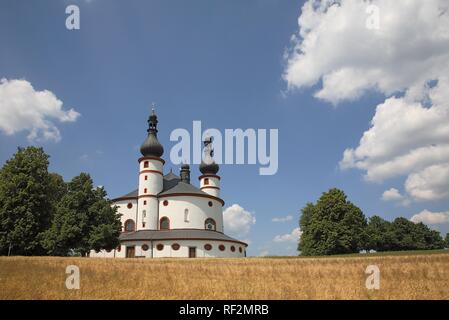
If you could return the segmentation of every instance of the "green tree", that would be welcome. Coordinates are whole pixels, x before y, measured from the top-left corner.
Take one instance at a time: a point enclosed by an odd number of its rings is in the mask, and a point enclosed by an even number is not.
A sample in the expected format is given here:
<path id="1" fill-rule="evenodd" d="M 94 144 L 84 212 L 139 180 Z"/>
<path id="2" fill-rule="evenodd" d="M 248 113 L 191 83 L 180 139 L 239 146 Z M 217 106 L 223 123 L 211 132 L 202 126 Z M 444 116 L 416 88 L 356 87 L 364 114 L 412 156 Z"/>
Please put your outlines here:
<path id="1" fill-rule="evenodd" d="M 111 249 L 117 246 L 121 229 L 120 214 L 118 216 L 116 207 L 111 207 L 111 203 L 106 198 L 106 191 L 102 188 L 94 188 L 92 179 L 88 173 L 83 173 L 75 177 L 67 185 L 67 192 L 61 199 L 57 206 L 54 218 L 51 227 L 46 233 L 44 239 L 44 245 L 49 254 L 66 256 L 73 250 L 83 256 L 87 255 L 91 249 Z"/>
<path id="2" fill-rule="evenodd" d="M 395 240 L 392 250 L 427 250 L 440 249 L 444 247 L 444 242 L 439 232 L 431 229 L 426 225 L 421 222 L 419 223 L 415 223 L 403 217 L 399 217 L 394 220 L 392 224 L 392 229 Z"/>
<path id="3" fill-rule="evenodd" d="M 362 211 L 348 200 L 344 192 L 338 189 L 334 188 L 322 194 L 316 204 L 309 203 L 301 210 L 302 214 L 300 220 L 300 227 L 303 232 L 298 247 L 302 255 L 326 255 L 357 252 L 365 247 L 367 241 L 366 226 L 367 224 L 366 219 Z"/>
<path id="4" fill-rule="evenodd" d="M 0 171 L 0 255 L 7 255 L 11 245 L 11 253 L 15 255 L 40 255 L 45 253 L 40 243 L 44 231 L 49 227 L 53 212 L 53 204 L 51 198 L 51 178 L 48 172 L 49 157 L 42 148 L 32 147 L 18 148 L 18 152 L 11 157 L 5 164 Z"/>
<path id="5" fill-rule="evenodd" d="M 376 250 L 377 251 L 385 251 L 392 250 L 395 246 L 395 236 L 393 232 L 391 222 L 385 220 L 378 216 L 372 216 L 369 220 L 366 231 L 368 240 L 367 248 Z"/>
<path id="6" fill-rule="evenodd" d="M 447 233 L 445 239 L 445 247 L 448 248 L 449 248 L 449 233 Z"/>

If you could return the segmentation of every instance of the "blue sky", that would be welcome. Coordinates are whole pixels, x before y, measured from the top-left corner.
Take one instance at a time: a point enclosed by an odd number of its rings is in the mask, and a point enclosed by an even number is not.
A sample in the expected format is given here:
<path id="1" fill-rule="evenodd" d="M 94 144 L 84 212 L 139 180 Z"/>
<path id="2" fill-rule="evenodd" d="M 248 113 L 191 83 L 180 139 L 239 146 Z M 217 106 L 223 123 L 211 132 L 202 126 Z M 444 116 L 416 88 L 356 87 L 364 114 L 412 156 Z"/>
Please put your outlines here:
<path id="1" fill-rule="evenodd" d="M 259 176 L 258 165 L 222 165 L 219 172 L 222 177 L 222 196 L 228 206 L 236 203 L 255 216 L 256 222 L 242 238 L 250 240 L 249 254 L 295 254 L 296 243 L 292 241 L 274 242 L 275 236 L 290 234 L 298 225 L 299 211 L 307 202 L 316 200 L 322 192 L 334 186 L 343 189 L 351 200 L 361 208 L 367 216 L 377 214 L 388 219 L 403 216 L 409 218 L 425 209 L 435 212 L 448 211 L 449 201 L 444 196 L 434 201 L 412 201 L 407 205 L 381 200 L 383 192 L 393 186 L 401 190 L 406 176 L 395 176 L 382 182 L 368 182 L 363 177 L 363 169 L 340 170 L 344 149 L 357 147 L 363 133 L 368 130 L 378 105 L 388 96 L 378 90 L 368 90 L 358 97 L 335 105 L 328 101 L 314 97 L 315 91 L 323 85 L 321 80 L 311 85 L 287 90 L 288 82 L 282 77 L 288 65 L 283 53 L 292 46 L 290 37 L 298 32 L 298 20 L 303 1 L 142 1 L 95 0 L 89 1 L 42 1 L 2 0 L 0 4 L 0 78 L 27 80 L 37 91 L 50 90 L 62 101 L 64 111 L 72 108 L 81 114 L 74 122 L 55 122 L 60 132 L 60 141 L 29 141 L 27 129 L 10 134 L 0 130 L 0 163 L 4 163 L 15 151 L 17 146 L 42 145 L 51 156 L 51 170 L 60 173 L 67 181 L 82 171 L 90 172 L 96 184 L 104 186 L 111 197 L 122 195 L 136 188 L 138 148 L 146 136 L 146 122 L 152 101 L 156 103 L 159 120 L 159 138 L 166 150 L 164 158 L 168 160 L 169 148 L 175 144 L 169 141 L 170 132 L 177 128 L 191 129 L 193 120 L 201 120 L 204 127 L 221 129 L 230 128 L 279 128 L 279 170 L 275 176 Z M 68 4 L 77 4 L 81 12 L 81 30 L 70 31 L 65 28 L 65 9 Z M 294 216 L 292 220 L 284 222 L 271 222 L 274 217 Z M 197 184 L 198 169 L 194 166 L 191 179 Z M 437 224 L 432 227 L 448 232 L 447 224 Z M 166 172 L 171 168 L 176 172 L 180 169 L 167 161 Z"/>

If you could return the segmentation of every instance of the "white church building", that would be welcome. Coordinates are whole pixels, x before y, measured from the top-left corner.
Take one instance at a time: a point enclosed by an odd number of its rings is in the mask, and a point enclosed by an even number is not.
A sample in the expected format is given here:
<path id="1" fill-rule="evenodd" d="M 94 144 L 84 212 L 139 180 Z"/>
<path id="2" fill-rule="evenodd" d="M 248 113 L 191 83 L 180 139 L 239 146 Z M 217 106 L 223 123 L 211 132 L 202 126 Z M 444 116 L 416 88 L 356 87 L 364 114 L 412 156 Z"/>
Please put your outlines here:
<path id="1" fill-rule="evenodd" d="M 207 138 L 204 142 L 205 155 L 199 169 L 202 174 L 199 178 L 199 188 L 191 184 L 190 167 L 186 164 L 182 165 L 179 177 L 171 172 L 164 174 L 164 166 L 165 162 L 162 158 L 164 150 L 157 137 L 157 117 L 153 109 L 148 121 L 148 134 L 140 149 L 142 155 L 139 159 L 138 189 L 112 200 L 112 205 L 117 206 L 121 215 L 122 232 L 119 238 L 121 244 L 114 250 L 91 251 L 90 257 L 143 258 L 176 257 L 246 257 L 246 243 L 232 238 L 224 234 L 223 219 L 223 210 L 224 202 L 220 197 L 220 176 L 218 176 L 219 166 L 213 160 L 212 140 Z"/>

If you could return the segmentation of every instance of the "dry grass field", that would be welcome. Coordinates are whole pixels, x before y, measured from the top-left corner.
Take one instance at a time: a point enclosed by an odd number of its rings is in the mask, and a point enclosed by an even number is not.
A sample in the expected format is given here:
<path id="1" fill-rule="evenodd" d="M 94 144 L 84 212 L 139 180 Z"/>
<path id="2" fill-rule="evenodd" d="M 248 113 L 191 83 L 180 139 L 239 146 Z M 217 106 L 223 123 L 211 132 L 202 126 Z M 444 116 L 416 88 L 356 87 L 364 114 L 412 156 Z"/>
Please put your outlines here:
<path id="1" fill-rule="evenodd" d="M 256 258 L 234 259 L 161 259 L 154 260 L 33 257 L 0 257 L 0 299 L 449 299 L 449 253 L 423 254 L 409 254 L 400 255 L 355 256 L 322 258 Z M 367 290 L 365 286 L 366 277 L 365 270 L 368 265 L 378 265 L 381 272 L 381 290 Z M 65 286 L 67 265 L 77 265 L 80 269 L 80 290 L 68 290 Z"/>

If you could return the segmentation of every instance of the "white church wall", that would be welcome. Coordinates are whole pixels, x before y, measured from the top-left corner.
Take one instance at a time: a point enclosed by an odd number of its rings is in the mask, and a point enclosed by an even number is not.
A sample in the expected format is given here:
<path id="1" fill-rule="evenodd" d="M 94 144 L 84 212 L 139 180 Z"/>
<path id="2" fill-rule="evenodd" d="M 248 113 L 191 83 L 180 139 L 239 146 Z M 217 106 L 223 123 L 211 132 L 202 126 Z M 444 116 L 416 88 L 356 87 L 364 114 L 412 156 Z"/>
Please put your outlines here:
<path id="1" fill-rule="evenodd" d="M 137 213 L 137 199 L 132 199 L 128 200 L 120 200 L 112 204 L 118 206 L 118 213 L 122 214 L 121 220 L 123 229 L 126 220 L 131 219 L 136 223 Z M 128 204 L 130 204 L 133 206 L 130 208 L 128 208 Z"/>
<path id="2" fill-rule="evenodd" d="M 205 229 L 205 221 L 208 217 L 214 219 L 216 223 L 217 231 L 223 232 L 223 225 L 222 204 L 218 201 L 210 198 L 186 196 L 175 196 L 173 197 L 166 197 L 160 198 L 159 207 L 159 220 L 163 217 L 168 217 L 170 220 L 170 229 L 183 229 L 181 228 Z M 188 221 L 185 221 L 185 210 L 188 209 Z M 168 200 L 168 206 L 164 205 L 164 200 Z M 209 206 L 208 202 L 212 202 L 212 207 Z"/>

